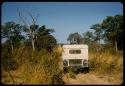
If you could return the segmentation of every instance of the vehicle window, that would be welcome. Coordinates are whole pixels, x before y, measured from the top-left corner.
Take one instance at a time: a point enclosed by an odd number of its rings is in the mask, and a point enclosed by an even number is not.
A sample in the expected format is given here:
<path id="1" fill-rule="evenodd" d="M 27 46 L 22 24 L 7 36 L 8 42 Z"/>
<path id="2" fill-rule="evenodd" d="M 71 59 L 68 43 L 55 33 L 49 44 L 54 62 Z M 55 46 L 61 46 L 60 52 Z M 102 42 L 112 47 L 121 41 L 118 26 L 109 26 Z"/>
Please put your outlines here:
<path id="1" fill-rule="evenodd" d="M 72 54 L 81 54 L 81 50 L 69 50 L 69 53 Z"/>

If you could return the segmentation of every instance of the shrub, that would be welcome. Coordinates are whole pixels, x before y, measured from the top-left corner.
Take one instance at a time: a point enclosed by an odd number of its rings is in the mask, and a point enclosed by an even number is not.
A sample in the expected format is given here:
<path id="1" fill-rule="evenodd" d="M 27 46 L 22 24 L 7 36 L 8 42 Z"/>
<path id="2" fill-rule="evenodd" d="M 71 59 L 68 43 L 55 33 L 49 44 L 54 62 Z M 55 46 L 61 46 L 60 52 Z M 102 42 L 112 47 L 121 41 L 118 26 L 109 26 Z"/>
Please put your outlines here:
<path id="1" fill-rule="evenodd" d="M 64 82 L 62 80 L 62 74 L 60 72 L 59 65 L 58 65 L 60 58 L 60 53 L 56 52 L 50 53 L 46 50 L 42 49 L 41 51 L 36 51 L 32 52 L 32 51 L 24 47 L 20 47 L 18 50 L 17 48 L 13 54 L 13 60 L 12 62 L 7 62 L 9 61 L 10 61 L 12 60 L 8 60 L 5 58 L 4 60 L 4 57 L 2 61 L 3 63 L 6 62 L 11 63 L 16 66 L 18 66 L 18 70 L 16 70 L 17 74 L 16 75 L 20 77 L 22 77 L 22 79 L 23 83 L 21 84 L 50 84 L 48 85 L 53 84 L 64 84 Z M 10 66 L 6 64 L 7 68 L 8 67 Z M 12 74 L 13 78 L 15 74 Z M 4 83 L 6 83 L 5 81 Z M 21 75 L 18 75 L 19 74 Z"/>
<path id="2" fill-rule="evenodd" d="M 74 70 L 72 69 L 74 68 L 69 67 L 68 70 L 70 79 L 71 78 L 77 78 L 75 76 L 76 74 Z"/>
<path id="3" fill-rule="evenodd" d="M 30 84 L 32 83 L 39 84 L 37 83 L 44 84 L 63 84 L 63 81 L 61 79 L 61 74 L 57 73 L 60 71 L 57 64 L 58 64 L 58 59 L 60 58 L 56 55 L 59 55 L 55 53 L 48 53 L 48 51 L 44 50 L 39 51 L 38 53 L 34 53 L 32 58 L 29 59 L 27 64 L 28 68 L 27 66 L 25 70 L 24 73 L 25 71 L 25 76 L 28 76 L 25 78 L 25 82 Z M 32 79 L 33 78 L 30 77 L 37 77 Z"/>

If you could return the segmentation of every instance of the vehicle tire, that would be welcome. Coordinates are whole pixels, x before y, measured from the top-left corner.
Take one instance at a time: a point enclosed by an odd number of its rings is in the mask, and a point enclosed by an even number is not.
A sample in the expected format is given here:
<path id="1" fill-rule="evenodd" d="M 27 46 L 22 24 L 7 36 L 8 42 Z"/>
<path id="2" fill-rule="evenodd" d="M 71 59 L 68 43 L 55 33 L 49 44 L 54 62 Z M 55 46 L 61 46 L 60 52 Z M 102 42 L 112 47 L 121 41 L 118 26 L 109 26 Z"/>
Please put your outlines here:
<path id="1" fill-rule="evenodd" d="M 89 73 L 89 67 L 86 67 L 85 69 L 85 73 Z"/>

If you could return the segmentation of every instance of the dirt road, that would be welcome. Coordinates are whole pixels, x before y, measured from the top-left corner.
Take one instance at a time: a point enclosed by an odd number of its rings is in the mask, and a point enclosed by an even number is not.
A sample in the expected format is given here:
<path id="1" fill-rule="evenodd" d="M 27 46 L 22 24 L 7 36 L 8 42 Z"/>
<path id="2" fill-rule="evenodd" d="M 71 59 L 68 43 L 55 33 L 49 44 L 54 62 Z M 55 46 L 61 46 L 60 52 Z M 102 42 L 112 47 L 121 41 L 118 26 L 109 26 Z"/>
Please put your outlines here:
<path id="1" fill-rule="evenodd" d="M 65 84 L 76 85 L 74 84 L 81 85 L 90 85 L 88 84 L 93 85 L 99 85 L 100 83 L 100 85 L 104 84 L 108 84 L 108 85 L 112 83 L 110 83 L 107 81 L 106 81 L 103 79 L 99 77 L 94 75 L 95 74 L 91 74 L 87 73 L 88 74 L 80 73 L 82 74 L 77 74 L 75 79 L 71 78 L 67 75 L 64 75 L 63 79 L 65 83 Z"/>
<path id="2" fill-rule="evenodd" d="M 121 74 L 114 74 L 110 75 L 112 74 L 105 75 L 103 74 L 101 75 L 90 72 L 88 73 L 80 73 L 75 75 L 75 78 L 71 78 L 68 74 L 69 73 L 64 74 L 64 76 L 62 78 L 66 85 L 118 85 L 122 83 L 123 81 L 123 73 Z M 23 84 L 23 77 L 20 76 L 20 73 L 13 72 L 13 73 L 14 84 Z M 5 72 L 3 73 L 2 73 L 4 78 L 2 78 L 2 82 L 8 84 L 13 84 L 13 82 L 11 78 L 8 74 L 9 73 Z M 114 76 L 116 77 L 113 77 Z"/>

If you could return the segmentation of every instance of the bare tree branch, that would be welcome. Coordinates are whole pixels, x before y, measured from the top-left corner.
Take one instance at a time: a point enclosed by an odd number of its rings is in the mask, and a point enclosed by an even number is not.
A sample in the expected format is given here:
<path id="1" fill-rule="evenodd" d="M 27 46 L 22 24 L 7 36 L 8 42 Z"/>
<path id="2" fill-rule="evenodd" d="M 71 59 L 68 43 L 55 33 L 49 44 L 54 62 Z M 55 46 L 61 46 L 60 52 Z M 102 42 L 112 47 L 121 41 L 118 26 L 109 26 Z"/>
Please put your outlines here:
<path id="1" fill-rule="evenodd" d="M 32 41 L 31 40 L 33 50 L 35 50 L 34 44 L 35 46 L 34 42 L 35 44 L 35 38 L 36 28 L 34 26 L 34 30 L 31 29 L 30 26 L 33 25 L 35 26 L 36 24 L 37 19 L 38 17 L 38 13 L 36 19 L 32 14 L 31 12 L 28 12 L 28 15 L 31 17 L 32 21 L 31 25 L 27 23 L 29 22 L 25 21 L 27 20 L 26 16 L 24 16 L 18 9 L 18 12 L 20 19 L 24 24 L 29 31 L 30 36 Z"/>

